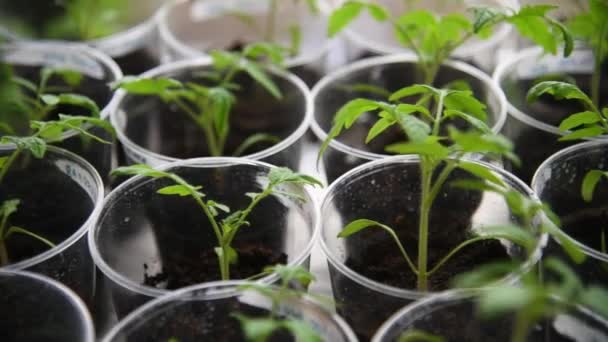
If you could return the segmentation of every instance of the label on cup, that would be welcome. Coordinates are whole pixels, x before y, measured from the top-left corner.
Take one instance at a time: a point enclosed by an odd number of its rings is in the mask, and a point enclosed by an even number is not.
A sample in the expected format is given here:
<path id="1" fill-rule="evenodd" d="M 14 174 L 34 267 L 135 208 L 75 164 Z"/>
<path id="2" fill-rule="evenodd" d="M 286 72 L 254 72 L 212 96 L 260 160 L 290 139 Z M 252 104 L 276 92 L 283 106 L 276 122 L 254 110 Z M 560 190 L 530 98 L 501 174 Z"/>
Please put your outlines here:
<path id="1" fill-rule="evenodd" d="M 37 66 L 43 66 L 69 69 L 77 71 L 89 77 L 97 79 L 104 79 L 105 74 L 102 66 L 95 60 L 84 54 L 77 52 L 80 50 L 75 47 L 67 47 L 60 51 L 55 51 L 54 47 L 45 50 L 44 45 L 39 49 L 26 49 L 8 52 L 4 57 L 4 61 L 14 65 Z"/>
<path id="2" fill-rule="evenodd" d="M 76 163 L 65 159 L 59 159 L 54 162 L 55 166 L 62 172 L 68 176 L 74 181 L 83 189 L 84 189 L 93 201 L 96 200 L 98 188 L 95 185 L 96 183 L 93 177 L 86 170 Z"/>

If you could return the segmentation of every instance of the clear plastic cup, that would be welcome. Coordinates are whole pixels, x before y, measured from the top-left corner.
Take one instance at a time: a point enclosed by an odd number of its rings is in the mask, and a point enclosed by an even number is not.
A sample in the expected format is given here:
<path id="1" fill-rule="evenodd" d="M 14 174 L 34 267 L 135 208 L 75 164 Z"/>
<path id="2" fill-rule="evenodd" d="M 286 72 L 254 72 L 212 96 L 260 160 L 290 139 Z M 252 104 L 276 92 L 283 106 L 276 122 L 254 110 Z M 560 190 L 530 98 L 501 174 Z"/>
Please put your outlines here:
<path id="1" fill-rule="evenodd" d="M 168 185 L 168 181 L 135 176 L 131 178 L 109 194 L 97 224 L 89 236 L 89 245 L 96 264 L 104 274 L 110 308 L 120 318 L 147 301 L 168 293 L 170 289 L 220 279 L 214 248 L 218 243 L 207 218 L 192 198 L 160 195 L 156 193 L 159 188 Z M 311 249 L 316 239 L 318 228 L 318 212 L 313 197 L 301 186 L 292 185 L 285 188 L 300 195 L 307 201 L 303 204 L 297 200 L 273 195 L 260 202 L 249 217 L 250 226 L 242 227 L 232 245 L 239 251 L 241 262 L 231 267 L 231 278 L 243 279 L 260 273 L 265 266 L 283 263 L 308 267 Z M 272 165 L 240 158 L 202 158 L 167 164 L 161 168 L 176 173 L 191 183 L 202 185 L 206 198 L 226 205 L 234 211 L 246 207 L 251 200 L 245 194 L 249 192 L 259 192 L 265 184 L 265 178 Z M 276 274 L 262 278 L 262 282 L 271 283 L 277 280 Z M 156 281 L 156 276 L 166 274 L 168 280 Z"/>
<path id="2" fill-rule="evenodd" d="M 91 307 L 95 288 L 95 268 L 88 249 L 86 234 L 101 211 L 104 192 L 103 184 L 100 177 L 93 167 L 83 159 L 70 152 L 49 145 L 46 155 L 43 159 L 37 159 L 24 152 L 10 168 L 0 187 L 0 203 L 12 199 L 20 199 L 17 212 L 10 217 L 11 224 L 28 230 L 53 242 L 56 246 L 51 248 L 30 237 L 19 235 L 11 236 L 7 242 L 10 263 L 2 268 L 8 270 L 24 270 L 44 274 L 70 287 Z M 14 151 L 14 147 L 0 146 L 0 157 L 6 157 Z"/>
<path id="3" fill-rule="evenodd" d="M 491 320 L 479 318 L 475 307 L 476 291 L 448 291 L 443 293 L 430 296 L 405 307 L 396 313 L 384 323 L 373 337 L 372 342 L 380 342 L 397 341 L 402 334 L 408 330 L 419 330 L 442 337 L 447 340 L 476 342 L 489 341 L 506 342 L 511 341 L 511 334 L 513 330 L 514 316 L 502 316 Z M 529 334 L 527 341 L 603 341 L 608 339 L 608 321 L 592 312 L 587 308 L 579 306 L 573 306 L 570 310 L 538 323 Z"/>
<path id="4" fill-rule="evenodd" d="M 247 76 L 240 74 L 235 81 L 241 84 L 243 89 L 236 93 L 237 101 L 231 112 L 230 133 L 227 140 L 227 153 L 231 154 L 241 142 L 251 135 L 257 133 L 268 133 L 280 138 L 280 142 L 271 146 L 258 145 L 257 150 L 245 155 L 245 158 L 264 161 L 276 165 L 286 166 L 296 170 L 299 166 L 303 137 L 307 130 L 312 116 L 313 108 L 308 89 L 300 79 L 292 74 L 280 71 L 271 71 L 270 75 L 282 92 L 282 100 L 277 100 L 257 83 Z M 129 95 L 121 89 L 116 94 L 116 108 L 111 114 L 111 120 L 126 154 L 127 163 L 145 163 L 151 165 L 159 165 L 184 159 L 209 156 L 203 131 L 197 128 L 190 118 L 155 97 Z M 142 75 L 142 77 L 171 77 L 183 80 L 191 80 L 197 72 L 210 68 L 212 62 L 207 57 L 202 59 L 174 62 L 154 69 Z"/>
<path id="5" fill-rule="evenodd" d="M 558 141 L 565 133 L 560 131 L 558 127 L 561 121 L 568 116 L 583 110 L 576 101 L 556 100 L 549 95 L 544 96 L 534 103 L 527 103 L 526 94 L 540 78 L 553 75 L 566 75 L 574 78 L 583 91 L 589 93 L 589 80 L 593 70 L 594 61 L 593 54 L 590 50 L 582 48 L 576 48 L 568 58 L 544 54 L 540 48 L 528 48 L 508 58 L 498 66 L 492 77 L 504 92 L 508 100 L 508 114 L 502 133 L 513 141 L 516 154 L 520 157 L 522 167 L 517 167 L 508 163 L 504 166 L 527 183 L 531 182 L 533 174 L 542 162 L 554 153 L 576 143 L 575 141 Z M 601 98 L 607 97 L 603 94 Z"/>
<path id="6" fill-rule="evenodd" d="M 416 58 L 409 55 L 392 55 L 365 59 L 339 69 L 323 78 L 313 89 L 312 94 L 315 111 L 311 128 L 319 140 L 324 141 L 333 124 L 334 117 L 339 108 L 349 101 L 359 97 L 370 98 L 370 93 L 350 89 L 347 87 L 358 84 L 367 84 L 377 86 L 392 92 L 407 86 L 419 83 L 416 79 Z M 393 131 L 381 135 L 369 144 L 364 143 L 367 133 L 374 123 L 372 116 L 364 116 L 348 130 L 344 131 L 339 137 L 331 141 L 323 157 L 323 163 L 328 182 L 332 182 L 347 171 L 368 161 L 375 160 L 389 156 L 384 150 L 385 145 L 406 139 L 399 132 Z M 501 130 L 506 118 L 506 100 L 502 92 L 485 73 L 465 63 L 456 61 L 447 61 L 440 70 L 435 85 L 440 86 L 452 81 L 465 80 L 470 83 L 477 98 L 488 106 L 488 124 L 496 134 Z"/>
<path id="7" fill-rule="evenodd" d="M 243 338 L 239 323 L 232 315 L 237 313 L 249 316 L 259 316 L 269 312 L 272 305 L 271 300 L 252 290 L 239 287 L 250 283 L 239 281 L 228 282 L 214 282 L 182 289 L 151 301 L 126 317 L 103 338 L 103 342 L 153 340 L 164 341 L 173 338 L 183 342 L 192 341 L 238 340 Z M 308 324 L 321 336 L 323 341 L 348 342 L 356 342 L 357 340 L 350 328 L 339 316 L 324 307 L 308 296 L 298 297 L 287 297 L 282 300 L 278 309 L 280 314 L 303 321 Z"/>
<path id="8" fill-rule="evenodd" d="M 122 73 L 114 61 L 104 54 L 94 49 L 81 45 L 58 42 L 21 42 L 17 43 L 9 43 L 0 47 L 0 56 L 2 61 L 12 66 L 16 75 L 23 77 L 38 84 L 40 70 L 45 67 L 68 68 L 79 72 L 85 77 L 77 89 L 70 91 L 89 97 L 95 101 L 101 110 L 100 117 L 107 119 L 113 106 L 112 98 L 113 94 L 109 84 L 122 78 Z M 94 141 L 83 142 L 75 131 L 68 131 L 63 134 L 64 141 L 58 145 L 83 157 L 92 164 L 104 179 L 108 176 L 111 169 L 112 159 L 112 145 Z M 91 132 L 109 141 L 113 140 L 112 136 L 100 128 L 93 128 Z M 21 123 L 15 123 L 28 129 L 30 122 L 25 120 Z M 80 112 L 67 113 L 63 114 L 84 115 Z"/>
<path id="9" fill-rule="evenodd" d="M 539 234 L 538 242 L 533 252 L 529 255 L 519 246 L 506 241 L 491 240 L 490 244 L 473 245 L 467 250 L 462 250 L 450 261 L 441 267 L 442 271 L 429 278 L 430 292 L 421 292 L 416 289 L 416 280 L 389 234 L 379 229 L 369 230 L 344 238 L 337 237 L 346 224 L 356 219 L 372 219 L 392 227 L 411 257 L 415 260 L 418 240 L 418 217 L 421 192 L 420 185 L 419 160 L 413 156 L 396 156 L 367 163 L 350 171 L 331 184 L 321 205 L 321 246 L 327 257 L 331 283 L 338 313 L 345 318 L 361 339 L 370 339 L 382 322 L 401 307 L 447 287 L 452 276 L 469 271 L 483 263 L 512 258 L 522 260 L 519 272 L 525 272 L 538 262 L 547 239 L 546 234 Z M 459 189 L 449 186 L 450 181 L 473 177 L 467 172 L 455 170 L 449 177 L 433 204 L 429 219 L 429 265 L 434 265 L 456 245 L 472 236 L 477 230 L 486 225 L 516 224 L 517 220 L 502 196 L 493 193 Z M 470 160 L 487 168 L 513 189 L 527 196 L 534 196 L 529 188 L 510 173 L 489 164 Z M 518 271 L 502 280 L 508 283 L 515 282 L 520 275 Z"/>
<path id="10" fill-rule="evenodd" d="M 269 18 L 269 1 L 242 1 L 211 0 L 199 1 L 174 0 L 167 3 L 159 13 L 158 24 L 163 60 L 167 62 L 205 56 L 211 49 L 238 49 L 244 44 L 267 40 L 265 31 Z M 301 35 L 300 51 L 294 56 L 286 59 L 285 64 L 292 72 L 300 77 L 311 86 L 326 73 L 326 57 L 330 45 L 327 35 L 327 18 L 323 15 L 310 13 L 307 2 L 279 1 L 275 26 L 275 42 L 286 47 L 291 47 L 291 28 L 295 25 L 299 28 Z M 249 17 L 246 21 L 234 13 L 246 13 Z M 322 7 L 326 5 L 323 0 L 317 4 Z"/>
<path id="11" fill-rule="evenodd" d="M 63 285 L 46 277 L 28 272 L 0 270 L 0 303 L 4 309 L 0 313 L 0 327 L 4 341 L 36 341 L 59 342 L 95 342 L 95 337 L 92 320 L 83 302 L 71 291 Z"/>
<path id="12" fill-rule="evenodd" d="M 606 225 L 606 213 L 608 209 L 608 188 L 606 182 L 602 181 L 597 185 L 591 202 L 584 201 L 581 194 L 582 182 L 588 171 L 595 170 L 605 170 L 608 166 L 608 141 L 589 141 L 558 151 L 540 165 L 532 181 L 532 187 L 542 201 L 547 203 L 560 218 L 561 224 L 560 228 L 574 244 L 578 246 L 587 256 L 586 260 L 581 264 L 574 264 L 555 240 L 551 240 L 544 254 L 557 256 L 566 262 L 570 264 L 585 284 L 608 284 L 608 254 L 606 247 L 608 232 L 604 232 Z"/>

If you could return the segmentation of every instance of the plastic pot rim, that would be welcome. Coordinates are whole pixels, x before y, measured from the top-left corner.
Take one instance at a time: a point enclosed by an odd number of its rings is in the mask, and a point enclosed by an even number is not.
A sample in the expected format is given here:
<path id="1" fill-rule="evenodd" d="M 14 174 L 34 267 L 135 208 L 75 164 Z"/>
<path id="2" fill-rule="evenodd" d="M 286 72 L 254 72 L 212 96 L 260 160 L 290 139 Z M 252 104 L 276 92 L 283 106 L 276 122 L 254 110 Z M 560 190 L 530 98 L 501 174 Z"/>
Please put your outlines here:
<path id="1" fill-rule="evenodd" d="M 375 66 L 391 64 L 414 64 L 418 61 L 417 57 L 411 54 L 399 54 L 367 58 L 342 67 L 327 75 L 317 82 L 310 95 L 314 106 L 320 93 L 338 79 L 355 72 Z M 496 133 L 500 132 L 507 118 L 507 101 L 503 92 L 487 74 L 467 63 L 454 60 L 446 60 L 442 65 L 468 74 L 485 84 L 492 94 L 494 94 L 499 102 L 498 114 L 496 123 L 491 127 L 492 131 Z M 333 138 L 329 143 L 329 146 L 343 153 L 370 161 L 392 156 L 388 154 L 382 154 L 370 152 L 355 148 L 348 145 Z M 320 125 L 317 120 L 316 115 L 312 117 L 311 129 L 318 139 L 323 141 L 327 138 L 328 134 Z"/>
<path id="2" fill-rule="evenodd" d="M 242 156 L 244 158 L 255 160 L 263 159 L 271 156 L 287 148 L 292 145 L 305 134 L 312 120 L 314 109 L 314 104 L 308 88 L 301 79 L 291 73 L 273 68 L 266 68 L 274 75 L 280 77 L 290 82 L 301 94 L 304 100 L 305 111 L 302 120 L 297 128 L 293 132 L 276 144 L 266 149 L 255 153 Z M 184 159 L 167 156 L 154 152 L 135 143 L 127 136 L 121 127 L 119 115 L 119 109 L 125 99 L 130 96 L 124 89 L 117 89 L 112 100 L 114 104 L 110 113 L 110 121 L 112 125 L 116 130 L 116 135 L 120 142 L 125 146 L 141 155 L 159 160 L 163 163 L 167 163 L 176 162 Z M 190 69 L 206 67 L 211 65 L 212 61 L 210 57 L 202 57 L 195 59 L 178 61 L 165 64 L 152 69 L 140 75 L 141 78 L 151 78 L 161 76 L 168 73 Z M 203 156 L 196 158 L 206 158 Z"/>
<path id="3" fill-rule="evenodd" d="M 486 291 L 482 289 L 457 289 L 436 293 L 416 301 L 403 307 L 392 315 L 381 325 L 370 342 L 383 342 L 382 337 L 386 336 L 389 329 L 405 317 L 409 317 L 409 321 L 415 321 L 436 311 L 422 310 L 426 307 L 439 303 L 448 303 L 456 301 L 463 301 L 470 300 Z M 608 329 L 608 319 L 604 318 L 582 305 L 575 304 L 573 307 L 576 311 L 597 321 L 603 323 Z M 557 297 L 552 297 L 556 300 L 561 300 Z"/>
<path id="4" fill-rule="evenodd" d="M 104 217 L 100 214 L 88 234 L 88 241 L 89 249 L 95 264 L 109 279 L 130 291 L 150 297 L 159 297 L 166 294 L 175 292 L 175 290 L 160 289 L 143 285 L 124 276 L 110 266 L 103 258 L 96 242 L 98 233 L 100 229 L 100 223 Z M 261 167 L 268 169 L 277 168 L 276 166 L 260 161 L 242 158 L 228 157 L 205 157 L 201 158 L 187 159 L 171 163 L 167 163 L 154 168 L 160 170 L 167 170 L 179 167 L 214 168 L 236 165 L 243 165 Z M 294 257 L 292 261 L 287 263 L 287 265 L 302 265 L 310 255 L 311 251 L 319 236 L 321 227 L 319 206 L 316 199 L 306 187 L 302 186 L 302 191 L 308 196 L 307 201 L 310 205 L 314 222 L 312 226 L 312 233 L 310 239 L 300 254 Z M 123 194 L 126 188 L 133 186 L 140 186 L 153 180 L 141 175 L 137 175 L 130 178 L 111 191 L 105 198 L 103 202 L 103 208 L 117 199 Z M 272 274 L 259 279 L 257 282 L 267 284 L 276 282 L 280 277 L 276 274 Z"/>
<path id="5" fill-rule="evenodd" d="M 48 277 L 38 274 L 26 271 L 20 271 L 0 269 L 0 277 L 10 276 L 13 277 L 21 277 L 33 280 L 41 283 L 45 283 L 48 287 L 52 287 L 54 291 L 62 294 L 64 298 L 68 299 L 72 307 L 78 311 L 83 319 L 82 320 L 84 331 L 84 338 L 82 342 L 95 342 L 95 329 L 94 329 L 92 317 L 83 301 L 71 290 L 66 286 L 59 282 Z"/>
<path id="6" fill-rule="evenodd" d="M 181 300 L 183 296 L 187 300 L 192 299 L 209 300 L 233 297 L 242 291 L 238 287 L 244 285 L 256 283 L 254 282 L 242 280 L 230 280 L 228 281 L 214 281 L 182 288 L 168 293 L 160 297 L 154 299 L 146 303 L 127 315 L 102 338 L 100 342 L 111 342 L 114 338 L 118 337 L 121 331 L 130 324 L 136 322 L 155 309 L 173 301 Z M 319 306 L 338 326 L 345 335 L 349 341 L 356 342 L 357 338 L 348 324 L 336 313 L 330 311 L 325 308 L 309 294 L 303 294 L 298 300 L 314 305 Z M 197 292 L 215 288 L 222 293 L 212 294 L 203 294 L 191 296 Z"/>
<path id="7" fill-rule="evenodd" d="M 49 145 L 46 154 L 50 153 L 58 155 L 78 164 L 92 177 L 95 183 L 97 194 L 96 198 L 92 198 L 93 206 L 93 210 L 89 213 L 87 218 L 76 231 L 60 243 L 42 253 L 30 258 L 4 266 L 0 270 L 21 270 L 29 268 L 52 258 L 60 254 L 73 245 L 83 237 L 95 222 L 102 209 L 102 204 L 104 196 L 104 185 L 100 176 L 93 166 L 81 157 L 73 153 L 63 149 Z M 14 150 L 16 147 L 9 145 L 0 145 L 0 151 L 7 151 Z M 65 177 L 69 177 L 67 174 Z"/>
<path id="8" fill-rule="evenodd" d="M 531 187 L 536 194 L 539 180 L 541 178 L 541 174 L 544 170 L 549 168 L 550 164 L 557 162 L 558 160 L 579 154 L 584 150 L 592 149 L 603 146 L 608 149 L 608 140 L 605 139 L 601 140 L 595 140 L 578 143 L 572 146 L 562 149 L 555 153 L 542 162 L 535 172 L 531 182 Z M 580 248 L 584 253 L 586 255 L 604 262 L 608 262 L 608 253 L 603 253 L 584 244 L 575 239 L 565 232 L 559 227 L 557 227 L 563 234 L 565 238 Z M 561 243 L 556 239 L 551 239 L 561 245 Z"/>
<path id="9" fill-rule="evenodd" d="M 417 300 L 439 292 L 430 291 L 424 292 L 413 289 L 406 289 L 384 284 L 362 275 L 348 267 L 330 249 L 326 243 L 323 234 L 320 235 L 319 242 L 328 262 L 340 272 L 351 280 L 369 289 L 395 297 L 410 300 Z M 353 175 L 365 170 L 371 170 L 375 168 L 379 165 L 396 164 L 418 164 L 420 159 L 415 155 L 398 155 L 368 162 L 353 169 L 338 178 L 326 189 L 325 195 L 321 203 L 320 216 L 322 221 L 324 209 L 333 198 L 334 189 L 343 185 L 342 183 Z M 517 282 L 521 275 L 529 271 L 532 267 L 538 263 L 542 255 L 542 251 L 546 245 L 549 237 L 547 233 L 540 233 L 538 240 L 533 252 L 527 256 L 525 260 L 516 272 L 511 273 L 500 281 L 502 283 L 511 284 Z M 537 196 L 533 192 L 524 182 L 507 171 L 482 161 L 463 158 L 469 162 L 478 164 L 488 168 L 501 176 L 510 180 L 517 186 L 527 193 L 529 197 L 538 200 Z"/>
<path id="10" fill-rule="evenodd" d="M 185 56 L 189 59 L 209 56 L 206 52 L 192 47 L 174 35 L 169 27 L 168 19 L 173 9 L 179 6 L 190 4 L 191 6 L 195 4 L 190 0 L 172 0 L 165 3 L 161 8 L 156 18 L 159 35 L 162 43 L 166 44 L 173 50 L 178 51 L 181 55 Z M 285 58 L 285 67 L 290 68 L 306 65 L 318 60 L 328 53 L 332 40 L 326 37 L 321 47 L 313 53 L 303 54 L 299 54 L 294 57 Z M 323 16 L 327 12 L 322 9 L 318 16 Z M 215 16 L 210 16 L 209 19 L 221 17 L 220 14 Z M 206 19 L 198 20 L 203 23 Z M 323 2 L 318 5 L 324 5 Z"/>

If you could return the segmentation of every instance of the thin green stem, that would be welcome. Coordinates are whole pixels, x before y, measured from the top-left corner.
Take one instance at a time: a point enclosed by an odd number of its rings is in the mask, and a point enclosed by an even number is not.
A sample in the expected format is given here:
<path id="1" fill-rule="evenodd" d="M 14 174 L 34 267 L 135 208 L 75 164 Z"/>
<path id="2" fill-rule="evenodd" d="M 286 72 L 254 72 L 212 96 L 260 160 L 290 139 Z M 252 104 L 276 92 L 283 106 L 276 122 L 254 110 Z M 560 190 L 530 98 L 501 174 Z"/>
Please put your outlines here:
<path id="1" fill-rule="evenodd" d="M 221 276 L 222 280 L 229 280 L 229 264 L 224 261 L 228 260 L 227 255 L 227 251 L 223 240 L 223 236 L 222 232 L 213 215 L 206 204 L 203 201 L 199 195 L 193 195 L 193 197 L 197 203 L 203 210 L 208 219 L 212 226 L 215 235 L 219 245 L 223 252 L 223 257 L 218 260 L 219 263 Z"/>
<path id="2" fill-rule="evenodd" d="M 205 132 L 205 136 L 207 143 L 210 155 L 213 156 L 221 156 L 223 151 L 219 149 L 216 138 L 215 133 L 211 124 L 209 120 L 201 120 L 198 114 L 191 109 L 188 105 L 183 102 L 178 98 L 176 98 L 172 101 L 176 104 Z"/>
<path id="3" fill-rule="evenodd" d="M 270 1 L 269 6 L 269 13 L 268 13 L 266 29 L 265 36 L 265 40 L 268 42 L 274 42 L 275 29 L 277 12 L 278 6 L 277 0 L 268 0 Z"/>
<path id="4" fill-rule="evenodd" d="M 602 60 L 604 53 L 604 43 L 608 36 L 608 23 L 604 22 L 601 26 L 601 33 L 597 49 L 596 49 L 594 58 L 595 60 L 594 71 L 592 75 L 591 82 L 592 101 L 595 107 L 599 108 L 600 106 L 599 99 L 600 101 L 600 93 L 601 71 Z"/>
<path id="5" fill-rule="evenodd" d="M 422 183 L 421 200 L 419 224 L 418 249 L 418 267 L 417 288 L 421 291 L 427 291 L 428 287 L 427 283 L 428 277 L 427 271 L 428 255 L 428 240 L 429 218 L 432 203 L 429 199 L 432 178 L 434 167 L 430 166 L 428 161 L 423 158 L 421 160 L 421 177 Z"/>
<path id="6" fill-rule="evenodd" d="M 17 149 L 8 157 L 8 158 L 5 162 L 0 170 L 0 184 L 1 184 L 5 177 L 8 172 L 8 171 L 19 155 L 21 150 Z"/>
<path id="7" fill-rule="evenodd" d="M 517 312 L 515 319 L 512 336 L 511 337 L 511 342 L 526 342 L 527 337 L 530 323 L 524 308 L 524 309 Z"/>
<path id="8" fill-rule="evenodd" d="M 446 92 L 442 90 L 439 95 L 435 117 L 434 121 L 433 122 L 432 135 L 437 136 L 439 135 L 439 130 L 441 125 L 444 103 Z"/>
<path id="9" fill-rule="evenodd" d="M 477 238 L 470 239 L 463 242 L 453 249 L 445 256 L 429 271 L 428 270 L 428 275 L 429 277 L 439 269 L 457 253 L 461 250 L 467 246 L 472 244 L 483 240 L 492 239 L 492 237 L 475 237 Z"/>

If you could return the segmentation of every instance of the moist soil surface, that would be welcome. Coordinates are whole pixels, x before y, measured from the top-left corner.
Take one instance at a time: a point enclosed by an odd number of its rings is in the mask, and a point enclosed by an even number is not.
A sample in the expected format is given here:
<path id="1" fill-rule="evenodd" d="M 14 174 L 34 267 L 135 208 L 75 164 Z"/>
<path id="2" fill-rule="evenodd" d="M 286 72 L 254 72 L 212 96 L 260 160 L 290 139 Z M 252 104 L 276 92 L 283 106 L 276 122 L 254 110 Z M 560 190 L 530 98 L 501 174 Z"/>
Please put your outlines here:
<path id="1" fill-rule="evenodd" d="M 472 270 L 481 264 L 510 258 L 501 244 L 496 240 L 486 240 L 469 246 L 459 252 L 433 274 L 428 281 L 429 291 L 441 291 L 449 288 L 451 279 L 455 276 Z M 374 262 L 370 263 L 362 263 L 347 258 L 346 265 L 357 272 L 373 280 L 396 287 L 415 290 L 417 279 L 401 255 L 389 255 L 381 253 L 377 250 L 365 258 Z M 448 254 L 451 248 L 429 248 L 429 270 L 439 261 Z M 415 265 L 417 260 L 412 260 Z M 392 245 L 385 248 L 393 248 Z"/>
<path id="2" fill-rule="evenodd" d="M 217 256 L 213 250 L 203 250 L 197 255 L 174 255 L 168 256 L 169 260 L 164 261 L 163 272 L 156 274 L 147 274 L 148 265 L 144 264 L 144 285 L 172 290 L 191 285 L 212 281 L 221 280 L 220 270 Z M 277 264 L 287 264 L 287 255 L 284 253 L 280 253 L 266 247 L 251 244 L 235 247 L 238 253 L 238 263 L 230 266 L 230 279 L 245 279 L 258 274 L 262 272 L 265 267 Z"/>

